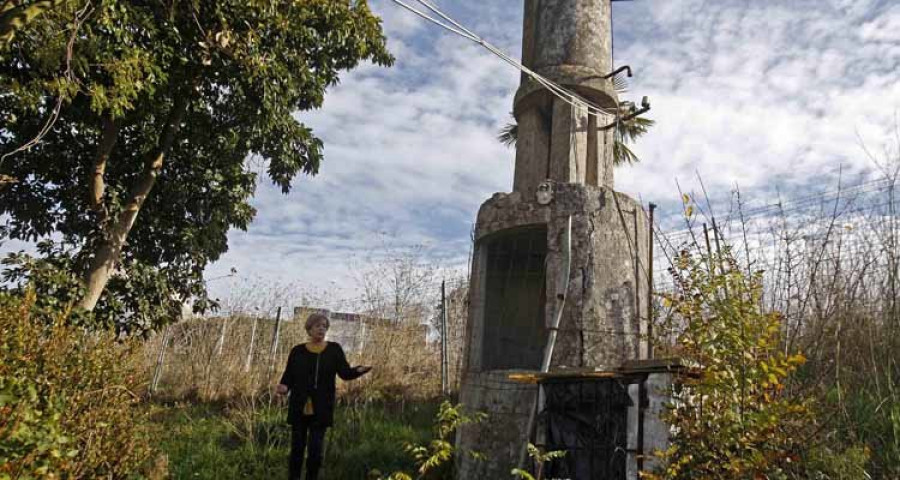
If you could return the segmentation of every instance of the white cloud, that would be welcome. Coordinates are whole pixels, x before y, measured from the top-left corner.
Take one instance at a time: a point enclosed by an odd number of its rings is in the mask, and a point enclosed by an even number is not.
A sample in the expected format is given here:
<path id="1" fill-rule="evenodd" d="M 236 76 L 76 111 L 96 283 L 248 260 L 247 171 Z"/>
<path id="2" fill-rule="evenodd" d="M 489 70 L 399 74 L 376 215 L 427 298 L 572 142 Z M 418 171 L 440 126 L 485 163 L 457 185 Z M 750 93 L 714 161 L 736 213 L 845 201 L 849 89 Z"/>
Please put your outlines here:
<path id="1" fill-rule="evenodd" d="M 635 73 L 627 100 L 649 95 L 657 124 L 634 148 L 643 162 L 617 171 L 617 187 L 641 199 L 662 204 L 660 215 L 672 212 L 677 201 L 676 178 L 686 190 L 698 190 L 697 174 L 714 197 L 739 183 L 745 197 L 764 203 L 766 193 L 778 188 L 783 195 L 828 186 L 827 178 L 867 174 L 874 166 L 862 151 L 860 140 L 879 149 L 900 108 L 900 7 L 873 0 L 802 0 L 782 2 L 723 0 L 637 0 L 614 3 L 616 65 L 630 64 Z M 241 275 L 300 281 L 313 286 L 332 279 L 351 296 L 353 289 L 348 260 L 383 242 L 382 231 L 408 244 L 428 244 L 433 255 L 462 264 L 469 249 L 469 233 L 479 205 L 494 192 L 511 189 L 514 153 L 495 140 L 498 129 L 506 122 L 520 74 L 476 45 L 437 29 L 386 0 L 376 0 L 371 7 L 381 16 L 397 64 L 389 70 L 367 64 L 343 76 L 341 84 L 328 93 L 322 110 L 298 114 L 325 142 L 326 159 L 318 176 L 298 179 L 294 192 L 284 197 L 272 186 L 262 184 L 254 201 L 260 213 L 248 232 L 232 232 L 229 251 L 208 273 L 213 278 L 235 265 Z M 437 3 L 481 35 L 516 57 L 520 52 L 522 2 L 444 0 Z"/>
<path id="2" fill-rule="evenodd" d="M 873 20 L 865 23 L 861 27 L 860 34 L 863 40 L 894 43 L 900 42 L 900 7 L 894 6 L 886 12 Z"/>
<path id="3" fill-rule="evenodd" d="M 650 9 L 654 24 L 629 23 L 639 30 L 636 41 L 623 46 L 616 58 L 641 65 L 633 90 L 636 94 L 649 92 L 654 108 L 649 115 L 659 123 L 636 148 L 645 163 L 621 175 L 620 186 L 630 191 L 673 191 L 673 176 L 689 182 L 697 171 L 709 189 L 722 192 L 737 181 L 746 189 L 801 185 L 808 178 L 843 167 L 844 171 L 860 172 L 873 167 L 861 150 L 856 132 L 866 132 L 867 141 L 880 143 L 900 100 L 895 74 L 900 43 L 888 35 L 883 42 L 871 43 L 868 37 L 888 30 L 897 17 L 897 8 L 883 9 L 872 3 L 867 9 L 852 9 L 842 2 L 669 2 L 665 8 L 655 9 L 647 2 L 633 2 L 633 14 L 640 17 L 643 9 Z M 641 35 L 657 36 L 656 41 L 642 41 Z"/>
<path id="4" fill-rule="evenodd" d="M 779 189 L 785 195 L 816 186 L 829 176 L 859 174 L 874 167 L 864 154 L 858 140 L 880 144 L 900 102 L 896 68 L 900 55 L 900 41 L 896 36 L 897 8 L 886 8 L 874 2 L 796 2 L 680 1 L 652 2 L 640 1 L 615 3 L 616 63 L 632 65 L 636 73 L 629 97 L 650 96 L 657 125 L 635 148 L 643 163 L 617 172 L 617 187 L 646 201 L 671 205 L 677 198 L 675 178 L 685 190 L 696 190 L 698 174 L 712 195 L 725 194 L 737 182 L 746 197 Z M 494 139 L 498 129 L 506 120 L 519 74 L 477 46 L 447 34 L 395 8 L 386 0 L 375 3 L 376 11 L 385 14 L 385 26 L 398 61 L 392 70 L 368 68 L 347 75 L 341 86 L 330 93 L 322 110 L 304 117 L 325 140 L 327 159 L 318 178 L 301 180 L 296 193 L 284 198 L 264 188 L 256 202 L 261 211 L 257 222 L 222 262 L 258 257 L 260 263 L 291 251 L 282 261 L 269 261 L 269 274 L 292 278 L 347 277 L 346 256 L 370 248 L 379 232 L 390 232 L 410 243 L 428 243 L 459 263 L 464 260 L 477 207 L 494 192 L 511 189 L 513 154 Z M 460 1 L 441 2 L 445 9 L 491 41 L 517 56 L 521 32 L 521 3 Z M 243 245 L 252 245 L 256 234 L 274 227 L 267 249 L 241 250 Z M 314 243 L 316 247 L 288 248 L 299 243 Z"/>
<path id="5" fill-rule="evenodd" d="M 325 159 L 318 177 L 300 179 L 293 193 L 284 197 L 274 188 L 262 185 L 254 202 L 260 214 L 248 233 L 233 233 L 229 253 L 211 269 L 209 276 L 235 266 L 239 272 L 314 283 L 324 278 L 334 279 L 350 297 L 354 294 L 350 261 L 380 244 L 386 234 L 407 245 L 428 244 L 433 255 L 455 265 L 465 264 L 470 232 L 479 204 L 496 191 L 507 190 L 512 181 L 513 152 L 496 141 L 496 133 L 507 119 L 519 74 L 479 47 L 460 38 L 446 36 L 433 27 L 411 40 L 405 30 L 399 42 L 389 37 L 390 45 L 402 45 L 393 69 L 366 68 L 346 74 L 339 86 L 328 93 L 323 109 L 298 115 L 325 141 Z M 392 30 L 389 16 L 384 20 L 389 35 Z"/>

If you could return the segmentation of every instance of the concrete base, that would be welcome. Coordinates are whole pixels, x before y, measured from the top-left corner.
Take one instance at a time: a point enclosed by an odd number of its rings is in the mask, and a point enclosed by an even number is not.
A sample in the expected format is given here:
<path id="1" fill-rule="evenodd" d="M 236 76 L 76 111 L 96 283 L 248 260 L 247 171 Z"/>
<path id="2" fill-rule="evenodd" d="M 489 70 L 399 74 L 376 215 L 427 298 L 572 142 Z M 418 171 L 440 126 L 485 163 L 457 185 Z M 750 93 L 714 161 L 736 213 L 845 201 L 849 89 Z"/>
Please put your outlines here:
<path id="1" fill-rule="evenodd" d="M 484 369 L 486 355 L 503 357 L 503 352 L 484 352 L 486 326 L 497 319 L 485 318 L 488 244 L 494 236 L 525 227 L 543 224 L 547 233 L 544 322 L 548 328 L 562 307 L 560 326 L 550 371 L 580 368 L 615 370 L 627 360 L 646 358 L 646 340 L 648 280 L 648 222 L 638 202 L 605 187 L 566 183 L 551 183 L 541 190 L 549 193 L 540 204 L 535 198 L 524 198 L 521 193 L 497 194 L 482 205 L 477 219 L 474 257 L 470 283 L 470 303 L 466 365 L 461 390 L 461 402 L 469 409 L 487 413 L 489 418 L 482 426 L 462 428 L 456 443 L 460 451 L 475 450 L 484 454 L 488 460 L 477 463 L 463 453 L 457 458 L 458 478 L 507 478 L 527 437 L 524 432 L 537 387 L 517 385 L 507 379 L 509 369 Z M 572 228 L 568 283 L 564 272 L 566 232 L 570 216 Z M 530 347 L 544 351 L 545 338 Z M 522 342 L 536 342 L 531 338 L 523 338 Z"/>
<path id="2" fill-rule="evenodd" d="M 488 418 L 480 424 L 465 426 L 458 431 L 456 440 L 457 450 L 457 479 L 475 479 L 510 478 L 509 472 L 517 464 L 523 443 L 514 440 L 526 438 L 526 428 L 530 411 L 533 406 L 537 392 L 536 386 L 512 381 L 507 377 L 512 371 L 492 371 L 468 375 L 466 379 L 467 387 L 462 389 L 459 402 L 469 411 L 479 411 L 488 413 Z M 477 460 L 469 453 L 473 451 L 484 454 L 485 460 Z"/>

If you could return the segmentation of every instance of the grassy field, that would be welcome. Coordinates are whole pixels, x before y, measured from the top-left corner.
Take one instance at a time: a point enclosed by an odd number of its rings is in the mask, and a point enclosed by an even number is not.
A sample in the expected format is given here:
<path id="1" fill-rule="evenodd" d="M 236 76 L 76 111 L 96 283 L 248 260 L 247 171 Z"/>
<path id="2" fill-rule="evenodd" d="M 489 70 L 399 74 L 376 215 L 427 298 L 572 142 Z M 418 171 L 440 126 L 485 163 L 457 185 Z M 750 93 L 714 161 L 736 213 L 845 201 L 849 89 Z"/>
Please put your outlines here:
<path id="1" fill-rule="evenodd" d="M 157 445 L 167 458 L 171 479 L 271 479 L 286 478 L 290 430 L 284 421 L 285 413 L 283 406 L 250 400 L 220 404 L 155 404 L 152 415 L 158 441 Z M 322 480 L 364 479 L 374 468 L 386 474 L 401 469 L 412 470 L 412 461 L 404 449 L 405 443 L 425 443 L 431 436 L 433 418 L 438 408 L 437 402 L 398 404 L 338 405 L 335 424 L 329 431 L 326 441 L 326 458 L 321 476 Z"/>

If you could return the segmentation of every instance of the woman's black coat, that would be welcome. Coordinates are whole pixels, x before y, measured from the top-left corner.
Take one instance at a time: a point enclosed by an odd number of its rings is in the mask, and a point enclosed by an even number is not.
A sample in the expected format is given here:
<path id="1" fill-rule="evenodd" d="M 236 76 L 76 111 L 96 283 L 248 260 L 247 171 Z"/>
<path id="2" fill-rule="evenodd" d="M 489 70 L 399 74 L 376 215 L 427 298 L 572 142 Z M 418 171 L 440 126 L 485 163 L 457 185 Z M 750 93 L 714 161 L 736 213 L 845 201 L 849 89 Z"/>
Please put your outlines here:
<path id="1" fill-rule="evenodd" d="M 333 422 L 333 413 L 335 401 L 335 375 L 339 376 L 344 380 L 351 380 L 359 377 L 363 374 L 350 367 L 340 343 L 328 342 L 325 348 L 320 354 L 311 353 L 303 344 L 294 346 L 289 355 L 287 365 L 280 382 L 288 387 L 290 391 L 287 422 L 294 425 L 301 417 L 303 408 L 308 398 L 312 399 L 314 415 L 311 420 L 313 425 L 322 426 L 331 426 Z"/>

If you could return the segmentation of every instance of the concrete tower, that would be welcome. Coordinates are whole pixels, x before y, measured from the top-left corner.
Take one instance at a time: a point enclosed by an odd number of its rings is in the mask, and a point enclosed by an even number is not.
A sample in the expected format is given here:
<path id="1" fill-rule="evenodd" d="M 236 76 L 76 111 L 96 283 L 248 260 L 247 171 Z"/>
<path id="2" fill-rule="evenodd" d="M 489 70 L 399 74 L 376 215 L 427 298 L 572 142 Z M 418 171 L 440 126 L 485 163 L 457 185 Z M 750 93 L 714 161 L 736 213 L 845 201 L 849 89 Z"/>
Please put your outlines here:
<path id="1" fill-rule="evenodd" d="M 577 108 L 554 96 L 537 82 L 524 74 L 514 101 L 514 112 L 519 128 L 515 173 L 513 190 L 532 198 L 538 184 L 547 179 L 558 182 L 613 187 L 612 155 L 612 129 L 599 130 L 614 120 L 612 115 L 601 116 L 589 115 L 585 109 Z M 523 33 L 523 65 L 569 89 L 601 108 L 615 108 L 617 101 L 612 82 L 606 78 L 612 70 L 611 59 L 611 0 L 526 0 Z"/>
<path id="2" fill-rule="evenodd" d="M 459 479 L 507 478 L 529 436 L 527 428 L 537 395 L 537 387 L 510 380 L 510 375 L 539 372 L 555 318 L 561 318 L 550 367 L 550 372 L 617 371 L 626 361 L 646 358 L 648 223 L 640 204 L 613 190 L 612 129 L 601 129 L 615 120 L 613 116 L 594 116 L 555 97 L 546 88 L 524 75 L 513 105 L 519 127 L 513 192 L 496 194 L 482 205 L 477 217 L 473 266 L 470 281 L 470 303 L 466 359 L 460 402 L 469 409 L 487 412 L 487 422 L 461 429 L 456 439 L 460 452 L 474 450 L 484 453 L 488 461 L 475 461 L 461 452 L 457 459 Z M 611 50 L 611 0 L 524 0 L 523 64 L 602 108 L 616 107 L 616 95 L 609 75 L 613 70 Z"/>

